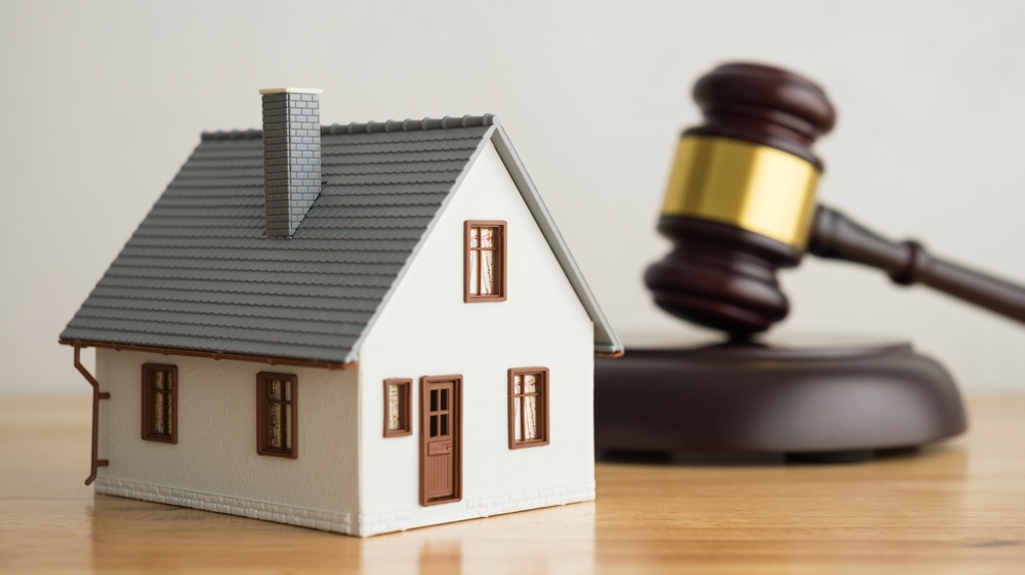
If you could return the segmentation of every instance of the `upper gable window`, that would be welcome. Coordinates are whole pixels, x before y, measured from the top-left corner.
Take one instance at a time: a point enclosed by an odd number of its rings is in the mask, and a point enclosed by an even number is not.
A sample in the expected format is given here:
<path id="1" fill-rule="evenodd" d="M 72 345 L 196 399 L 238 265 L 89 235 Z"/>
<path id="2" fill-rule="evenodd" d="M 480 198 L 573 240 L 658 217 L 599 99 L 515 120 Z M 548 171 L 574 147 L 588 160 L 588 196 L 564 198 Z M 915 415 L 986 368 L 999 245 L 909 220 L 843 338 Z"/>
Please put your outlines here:
<path id="1" fill-rule="evenodd" d="M 507 242 L 506 221 L 466 221 L 464 225 L 464 299 L 465 303 L 488 302 L 500 302 L 506 300 L 506 248 Z"/>

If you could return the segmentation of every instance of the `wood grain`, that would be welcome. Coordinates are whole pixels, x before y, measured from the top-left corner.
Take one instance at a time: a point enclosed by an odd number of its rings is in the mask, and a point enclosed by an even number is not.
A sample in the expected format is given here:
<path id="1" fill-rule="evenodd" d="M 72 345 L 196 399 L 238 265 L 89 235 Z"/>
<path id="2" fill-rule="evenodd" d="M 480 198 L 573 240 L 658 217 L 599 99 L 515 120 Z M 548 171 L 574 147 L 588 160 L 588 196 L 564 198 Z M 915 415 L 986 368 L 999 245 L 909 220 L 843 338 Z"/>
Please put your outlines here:
<path id="1" fill-rule="evenodd" d="M 597 469 L 598 501 L 469 521 L 364 540 L 242 518 L 93 494 L 82 482 L 89 469 L 89 401 L 0 400 L 0 573 L 333 573 L 753 573 L 1025 573 L 1025 397 L 990 397 L 971 400 L 972 429 L 967 437 L 917 454 L 895 455 L 866 464 L 831 466 L 785 465 L 774 459 L 687 458 L 658 462 L 601 462 Z"/>

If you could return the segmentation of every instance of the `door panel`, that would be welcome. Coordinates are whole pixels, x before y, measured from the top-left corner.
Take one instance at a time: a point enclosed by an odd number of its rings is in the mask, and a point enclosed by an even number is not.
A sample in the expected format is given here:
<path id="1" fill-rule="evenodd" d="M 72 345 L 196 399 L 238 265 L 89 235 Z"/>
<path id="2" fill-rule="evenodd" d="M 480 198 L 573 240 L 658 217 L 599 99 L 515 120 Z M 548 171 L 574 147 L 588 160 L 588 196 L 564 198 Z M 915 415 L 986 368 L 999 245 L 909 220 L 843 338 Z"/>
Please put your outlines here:
<path id="1" fill-rule="evenodd" d="M 420 503 L 425 506 L 461 500 L 462 491 L 461 486 L 462 457 L 461 446 L 461 391 L 462 377 L 458 375 L 421 378 L 421 435 L 420 464 Z"/>

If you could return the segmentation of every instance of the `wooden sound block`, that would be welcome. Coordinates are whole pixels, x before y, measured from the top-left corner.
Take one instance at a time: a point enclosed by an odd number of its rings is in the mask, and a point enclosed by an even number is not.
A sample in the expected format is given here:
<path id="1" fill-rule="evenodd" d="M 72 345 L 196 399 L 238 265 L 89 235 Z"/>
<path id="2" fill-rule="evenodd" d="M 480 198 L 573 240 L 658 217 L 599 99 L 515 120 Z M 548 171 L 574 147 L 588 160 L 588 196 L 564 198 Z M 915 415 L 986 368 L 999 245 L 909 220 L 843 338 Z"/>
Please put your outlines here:
<path id="1" fill-rule="evenodd" d="M 606 451 L 659 453 L 688 452 L 778 453 L 802 461 L 835 462 L 870 459 L 875 451 L 917 447 L 962 433 L 966 428 L 966 415 L 958 389 L 946 369 L 933 359 L 915 352 L 909 342 L 859 342 L 804 345 L 729 343 L 687 347 L 629 346 L 621 359 L 595 359 L 595 448 Z"/>

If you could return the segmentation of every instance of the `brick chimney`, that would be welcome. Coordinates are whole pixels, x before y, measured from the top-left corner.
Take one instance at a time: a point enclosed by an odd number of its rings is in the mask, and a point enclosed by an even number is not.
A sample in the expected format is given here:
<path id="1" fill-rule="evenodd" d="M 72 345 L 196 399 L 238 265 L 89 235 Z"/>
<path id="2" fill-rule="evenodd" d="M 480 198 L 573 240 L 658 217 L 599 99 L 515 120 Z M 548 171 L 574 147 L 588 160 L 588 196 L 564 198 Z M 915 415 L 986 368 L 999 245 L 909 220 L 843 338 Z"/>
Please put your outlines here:
<path id="1" fill-rule="evenodd" d="M 323 90 L 303 88 L 272 88 L 259 90 L 262 96 L 265 206 L 266 237 L 291 238 L 321 191 L 321 137 L 319 111 L 319 96 Z"/>

